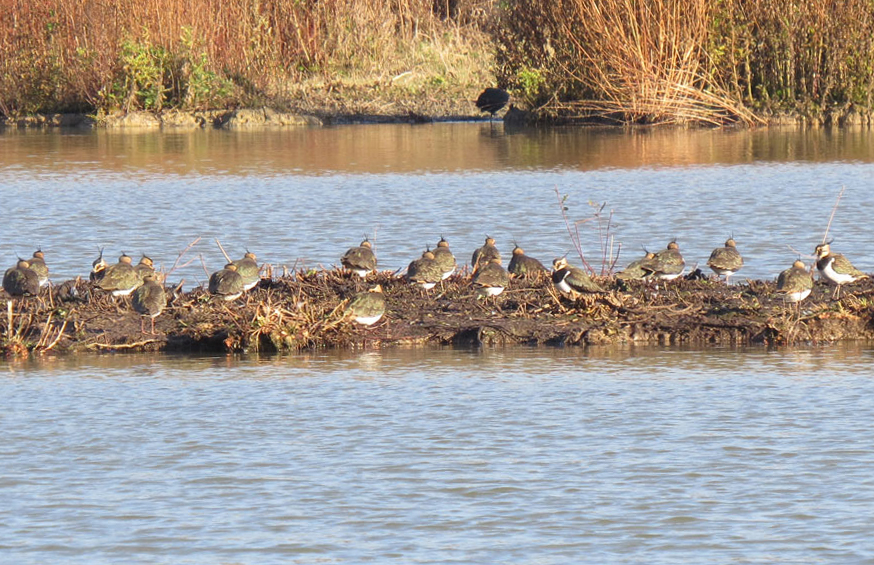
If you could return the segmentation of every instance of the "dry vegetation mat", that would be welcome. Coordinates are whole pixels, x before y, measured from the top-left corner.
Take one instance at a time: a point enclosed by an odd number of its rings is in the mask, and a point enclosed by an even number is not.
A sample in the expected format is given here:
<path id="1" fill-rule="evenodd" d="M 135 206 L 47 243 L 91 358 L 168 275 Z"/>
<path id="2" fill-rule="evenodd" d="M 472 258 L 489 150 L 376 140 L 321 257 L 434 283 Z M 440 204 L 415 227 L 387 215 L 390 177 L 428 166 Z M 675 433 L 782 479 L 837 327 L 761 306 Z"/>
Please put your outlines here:
<path id="1" fill-rule="evenodd" d="M 600 345 L 619 344 L 762 345 L 828 342 L 874 338 L 874 281 L 867 279 L 846 287 L 839 302 L 831 300 L 832 288 L 820 282 L 799 310 L 783 302 L 771 281 L 749 281 L 729 286 L 712 280 L 679 280 L 657 285 L 651 282 L 601 279 L 606 292 L 571 299 L 558 294 L 548 276 L 514 280 L 501 296 L 479 299 L 466 276 L 456 275 L 427 292 L 386 271 L 369 277 L 367 283 L 336 271 L 291 274 L 277 279 L 263 279 L 257 287 L 236 301 L 220 301 L 202 289 L 171 295 L 167 309 L 157 318 L 155 335 L 141 332 L 140 317 L 133 311 L 128 298 L 114 298 L 95 289 L 88 281 L 70 281 L 43 291 L 39 297 L 14 299 L 0 295 L 7 308 L 0 320 L 0 346 L 6 355 L 21 356 L 67 352 L 132 350 L 189 352 L 296 351 L 323 348 L 373 348 L 403 345 Z M 382 320 L 370 328 L 357 325 L 344 311 L 350 299 L 357 293 L 378 282 L 386 293 L 387 311 Z"/>

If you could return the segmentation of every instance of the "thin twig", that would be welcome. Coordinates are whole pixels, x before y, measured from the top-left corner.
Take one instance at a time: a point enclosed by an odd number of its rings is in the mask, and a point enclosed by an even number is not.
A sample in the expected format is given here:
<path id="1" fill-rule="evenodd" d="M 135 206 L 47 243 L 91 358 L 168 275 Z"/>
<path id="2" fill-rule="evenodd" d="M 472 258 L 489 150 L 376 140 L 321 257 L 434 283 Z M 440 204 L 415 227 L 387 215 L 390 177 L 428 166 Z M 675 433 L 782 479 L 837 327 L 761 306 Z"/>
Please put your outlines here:
<path id="1" fill-rule="evenodd" d="M 573 231 L 571 228 L 571 223 L 566 212 L 565 202 L 567 198 L 566 195 L 563 199 L 556 185 L 554 189 L 558 200 L 561 213 L 571 240 L 581 260 L 586 268 L 591 272 L 591 268 L 585 259 L 582 249 L 579 236 L 579 232 L 577 224 L 581 222 L 575 222 Z M 589 221 L 587 220 L 582 220 L 582 222 Z"/>
<path id="2" fill-rule="evenodd" d="M 228 254 L 225 251 L 222 245 L 219 240 L 215 237 L 215 241 L 224 257 L 225 257 L 227 263 L 231 263 L 232 261 Z"/>
<path id="3" fill-rule="evenodd" d="M 199 235 L 198 237 L 186 246 L 178 255 L 173 265 L 170 270 L 166 273 L 165 278 L 174 272 L 178 268 L 183 268 L 189 265 L 193 260 L 189 261 L 183 265 L 179 265 L 180 262 L 184 255 L 192 248 L 202 239 Z"/>
<path id="4" fill-rule="evenodd" d="M 846 187 L 842 186 L 841 190 L 832 209 L 831 213 L 825 232 L 823 236 L 822 243 L 826 243 L 829 231 L 840 201 L 844 193 Z"/>
<path id="5" fill-rule="evenodd" d="M 208 268 L 206 267 L 204 259 L 202 254 L 199 254 L 200 261 L 206 277 L 209 279 L 210 275 Z"/>

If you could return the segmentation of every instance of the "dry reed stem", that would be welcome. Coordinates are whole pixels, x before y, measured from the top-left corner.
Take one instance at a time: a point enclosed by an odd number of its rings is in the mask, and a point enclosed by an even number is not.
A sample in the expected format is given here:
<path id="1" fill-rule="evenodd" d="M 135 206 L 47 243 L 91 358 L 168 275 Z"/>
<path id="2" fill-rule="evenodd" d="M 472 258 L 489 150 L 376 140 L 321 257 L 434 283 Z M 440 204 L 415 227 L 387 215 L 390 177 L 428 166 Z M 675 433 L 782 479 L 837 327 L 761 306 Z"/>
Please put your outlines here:
<path id="1" fill-rule="evenodd" d="M 843 185 L 836 199 L 836 201 L 831 211 L 830 215 L 821 243 L 826 243 L 831 224 L 838 208 L 841 199 L 846 189 Z"/>

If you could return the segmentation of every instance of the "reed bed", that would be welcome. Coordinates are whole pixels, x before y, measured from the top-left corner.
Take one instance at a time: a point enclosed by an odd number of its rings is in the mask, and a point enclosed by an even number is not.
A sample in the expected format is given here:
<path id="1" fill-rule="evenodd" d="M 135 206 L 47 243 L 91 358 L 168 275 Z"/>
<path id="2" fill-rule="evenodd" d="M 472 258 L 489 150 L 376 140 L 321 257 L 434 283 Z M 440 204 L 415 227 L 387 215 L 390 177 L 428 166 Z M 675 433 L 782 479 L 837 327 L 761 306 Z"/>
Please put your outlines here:
<path id="1" fill-rule="evenodd" d="M 308 112 L 380 115 L 413 112 L 442 115 L 471 114 L 471 101 L 482 87 L 496 84 L 510 89 L 517 105 L 536 109 L 539 116 L 554 119 L 575 118 L 620 123 L 760 124 L 776 113 L 822 120 L 870 120 L 874 95 L 874 3 L 868 0 L 794 2 L 786 0 L 674 0 L 391 0 L 277 0 L 269 3 L 252 0 L 119 0 L 111 3 L 88 0 L 0 0 L 0 112 L 8 117 L 39 112 L 198 109 L 269 105 Z"/>
<path id="2" fill-rule="evenodd" d="M 768 114 L 787 112 L 804 116 L 822 116 L 835 111 L 844 116 L 849 110 L 870 114 L 874 89 L 874 3 L 866 0 L 792 2 L 772 0 L 709 2 L 702 0 L 557 0 L 507 1 L 497 32 L 499 76 L 506 85 L 524 93 L 531 105 L 540 106 L 548 114 L 637 123 L 761 123 Z"/>
<path id="3" fill-rule="evenodd" d="M 0 6 L 0 112 L 9 115 L 32 112 L 89 110 L 223 107 L 229 104 L 255 105 L 288 97 L 303 79 L 315 79 L 324 86 L 365 75 L 369 81 L 386 81 L 407 72 L 432 85 L 460 77 L 479 78 L 475 70 L 468 74 L 464 62 L 479 60 L 468 55 L 463 62 L 452 54 L 459 49 L 474 49 L 483 38 L 476 23 L 486 15 L 488 3 L 483 0 L 393 0 L 389 2 L 346 0 L 278 0 L 270 3 L 251 0 L 122 0 L 96 3 L 90 0 L 3 0 Z"/>

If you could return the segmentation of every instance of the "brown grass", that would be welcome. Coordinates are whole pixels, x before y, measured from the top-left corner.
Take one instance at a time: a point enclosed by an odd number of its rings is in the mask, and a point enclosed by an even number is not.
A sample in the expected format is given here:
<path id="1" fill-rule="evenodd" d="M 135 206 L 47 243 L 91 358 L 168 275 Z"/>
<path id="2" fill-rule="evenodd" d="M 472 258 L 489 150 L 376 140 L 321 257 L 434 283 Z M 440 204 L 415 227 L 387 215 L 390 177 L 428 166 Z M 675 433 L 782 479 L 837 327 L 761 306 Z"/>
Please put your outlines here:
<path id="1" fill-rule="evenodd" d="M 788 2 L 781 0 L 549 0 L 278 0 L 267 2 L 252 0 L 0 0 L 0 112 L 8 116 L 38 112 L 187 109 L 269 104 L 290 109 L 345 114 L 401 114 L 408 112 L 470 113 L 470 101 L 482 87 L 496 83 L 511 90 L 517 104 L 538 107 L 544 116 L 641 123 L 757 124 L 770 114 L 787 112 L 808 117 L 870 115 L 874 98 L 874 3 L 870 0 Z"/>
<path id="2" fill-rule="evenodd" d="M 824 0 L 796 3 L 773 0 L 709 2 L 705 0 L 601 0 L 594 2 L 583 0 L 521 0 L 508 2 L 497 31 L 499 75 L 503 82 L 552 114 L 597 117 L 602 119 L 642 123 L 760 123 L 760 113 L 787 110 L 804 113 L 822 112 L 852 104 L 870 112 L 874 87 L 874 4 L 868 0 L 850 0 L 837 4 Z"/>
<path id="3" fill-rule="evenodd" d="M 360 75 L 376 76 L 375 80 L 386 80 L 405 72 L 430 74 L 430 82 L 464 80 L 465 65 L 451 56 L 460 46 L 479 47 L 466 41 L 478 36 L 470 31 L 487 15 L 489 3 L 484 0 L 395 0 L 388 2 L 345 0 L 259 2 L 252 0 L 121 0 L 110 2 L 83 0 L 1 0 L 0 5 L 0 111 L 8 115 L 22 112 L 123 107 L 154 109 L 237 103 L 249 104 L 294 93 L 297 82 L 321 76 L 328 83 Z"/>

